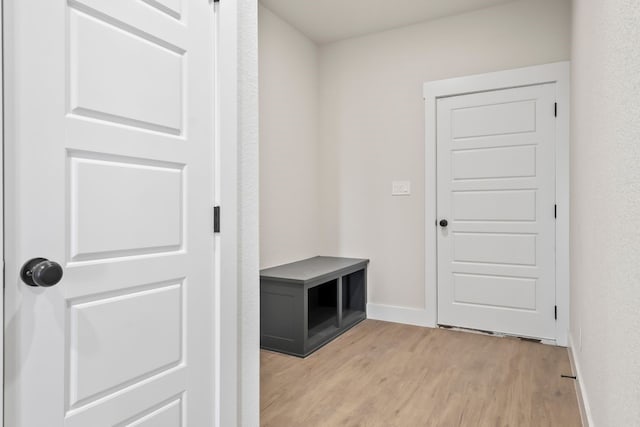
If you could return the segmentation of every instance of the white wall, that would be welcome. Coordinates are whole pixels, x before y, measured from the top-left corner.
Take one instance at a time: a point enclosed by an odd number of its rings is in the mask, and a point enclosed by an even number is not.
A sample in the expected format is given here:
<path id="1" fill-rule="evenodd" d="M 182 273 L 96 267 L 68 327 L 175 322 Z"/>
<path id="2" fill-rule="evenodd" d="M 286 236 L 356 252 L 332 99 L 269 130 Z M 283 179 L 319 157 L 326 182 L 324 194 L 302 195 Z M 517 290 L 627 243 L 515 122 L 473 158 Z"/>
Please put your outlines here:
<path id="1" fill-rule="evenodd" d="M 259 6 L 260 127 L 260 197 L 261 201 L 260 222 L 260 267 L 269 267 L 318 255 L 318 226 L 321 220 L 319 212 L 318 111 L 318 93 L 319 89 L 318 72 L 318 48 L 313 42 L 266 8 Z"/>
<path id="2" fill-rule="evenodd" d="M 320 56 L 321 76 L 321 175 L 322 231 L 321 252 L 343 256 L 366 257 L 371 259 L 369 279 L 369 302 L 381 305 L 423 309 L 425 300 L 424 181 L 424 163 L 424 102 L 422 96 L 422 84 L 427 81 L 564 60 L 570 57 L 570 2 L 566 0 L 523 0 L 469 13 L 322 46 Z M 413 194 L 409 197 L 391 197 L 391 182 L 398 179 L 411 180 Z"/>
<path id="3" fill-rule="evenodd" d="M 578 369 L 578 378 L 587 403 L 592 426 L 640 426 L 640 106 L 640 3 L 636 0 L 574 0 L 572 62 L 572 175 L 571 262 L 572 348 Z"/>
<path id="4" fill-rule="evenodd" d="M 260 360 L 259 355 L 259 230 L 259 172 L 258 127 L 259 123 L 258 94 L 258 11 L 256 0 L 239 0 L 237 4 L 238 12 L 238 147 L 238 266 L 238 317 L 240 321 L 238 333 L 238 362 L 239 366 L 238 393 L 239 412 L 237 425 L 244 427 L 259 427 L 260 406 L 259 387 Z"/>

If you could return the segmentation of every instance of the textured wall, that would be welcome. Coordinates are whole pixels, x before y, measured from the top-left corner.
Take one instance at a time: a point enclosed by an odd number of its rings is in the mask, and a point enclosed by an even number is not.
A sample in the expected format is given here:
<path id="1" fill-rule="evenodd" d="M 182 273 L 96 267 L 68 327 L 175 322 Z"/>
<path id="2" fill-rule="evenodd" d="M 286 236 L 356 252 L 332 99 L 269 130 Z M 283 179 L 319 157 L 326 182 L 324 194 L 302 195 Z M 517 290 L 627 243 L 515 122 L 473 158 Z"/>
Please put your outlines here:
<path id="1" fill-rule="evenodd" d="M 522 0 L 474 12 L 326 45 L 321 48 L 321 93 L 322 217 L 323 223 L 321 248 L 324 253 L 370 258 L 370 303 L 419 309 L 424 308 L 425 295 L 424 190 L 425 165 L 424 154 L 424 103 L 421 86 L 428 81 L 565 60 L 569 59 L 570 41 L 570 2 L 566 0 Z M 411 197 L 391 197 L 391 181 L 399 179 L 412 180 Z"/>
<path id="2" fill-rule="evenodd" d="M 259 9 L 260 93 L 260 197 L 261 201 L 260 222 L 260 262 L 262 268 L 286 263 L 318 255 L 318 225 L 320 221 L 319 205 L 318 156 L 318 47 L 290 25 L 261 5 Z"/>
<path id="3" fill-rule="evenodd" d="M 239 234 L 238 245 L 239 257 L 238 291 L 239 299 L 239 361 L 239 407 L 238 425 L 244 427 L 259 427 L 259 229 L 259 213 L 258 206 L 259 198 L 258 101 L 258 17 L 256 0 L 238 0 L 238 149 L 239 175 L 238 179 L 239 191 L 238 195 L 239 211 L 238 224 Z"/>
<path id="4" fill-rule="evenodd" d="M 571 330 L 573 349 L 578 367 L 578 374 L 590 411 L 592 425 L 601 427 L 640 426 L 640 262 L 640 3 L 636 0 L 574 0 L 572 62 L 572 191 L 571 245 L 572 307 Z"/>

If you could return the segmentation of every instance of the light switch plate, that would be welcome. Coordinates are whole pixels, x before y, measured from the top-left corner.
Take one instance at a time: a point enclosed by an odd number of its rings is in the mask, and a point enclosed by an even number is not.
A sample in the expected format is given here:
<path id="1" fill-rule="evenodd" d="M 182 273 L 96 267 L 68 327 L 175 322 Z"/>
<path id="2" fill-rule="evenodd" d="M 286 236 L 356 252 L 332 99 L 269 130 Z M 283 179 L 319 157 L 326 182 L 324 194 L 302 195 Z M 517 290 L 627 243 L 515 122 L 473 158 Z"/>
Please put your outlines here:
<path id="1" fill-rule="evenodd" d="M 395 196 L 406 196 L 411 194 L 411 182 L 409 181 L 393 181 L 392 184 L 392 195 Z"/>

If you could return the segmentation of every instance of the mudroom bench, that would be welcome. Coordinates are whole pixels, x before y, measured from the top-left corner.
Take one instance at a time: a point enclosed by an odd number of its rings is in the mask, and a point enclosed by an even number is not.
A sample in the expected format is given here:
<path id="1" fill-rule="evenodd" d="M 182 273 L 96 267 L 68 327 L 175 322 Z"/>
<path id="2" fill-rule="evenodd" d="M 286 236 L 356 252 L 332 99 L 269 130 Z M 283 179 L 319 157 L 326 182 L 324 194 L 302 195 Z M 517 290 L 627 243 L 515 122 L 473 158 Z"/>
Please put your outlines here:
<path id="1" fill-rule="evenodd" d="M 261 300 L 261 348 L 301 357 L 305 357 L 366 318 L 367 270 L 369 259 L 357 259 L 319 256 L 313 258 L 262 270 L 260 274 Z"/>

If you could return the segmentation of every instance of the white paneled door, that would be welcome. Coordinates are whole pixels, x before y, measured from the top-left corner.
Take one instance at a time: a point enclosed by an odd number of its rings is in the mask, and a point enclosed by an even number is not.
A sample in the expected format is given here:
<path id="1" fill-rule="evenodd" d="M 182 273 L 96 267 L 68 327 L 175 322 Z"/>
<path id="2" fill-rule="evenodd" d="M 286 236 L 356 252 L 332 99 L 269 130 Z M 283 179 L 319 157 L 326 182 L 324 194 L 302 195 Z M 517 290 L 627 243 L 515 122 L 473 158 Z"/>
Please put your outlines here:
<path id="1" fill-rule="evenodd" d="M 213 3 L 208 0 L 9 0 L 5 3 L 6 107 L 6 308 L 5 425 L 15 427 L 212 426 L 214 418 L 214 241 L 212 219 L 214 195 L 214 127 L 215 25 Z M 22 265 L 36 257 L 30 273 L 31 287 L 20 276 Z"/>
<path id="2" fill-rule="evenodd" d="M 544 339 L 555 339 L 555 116 L 555 84 L 540 85 L 441 98 L 437 104 L 437 162 L 438 264 L 438 324 Z"/>

